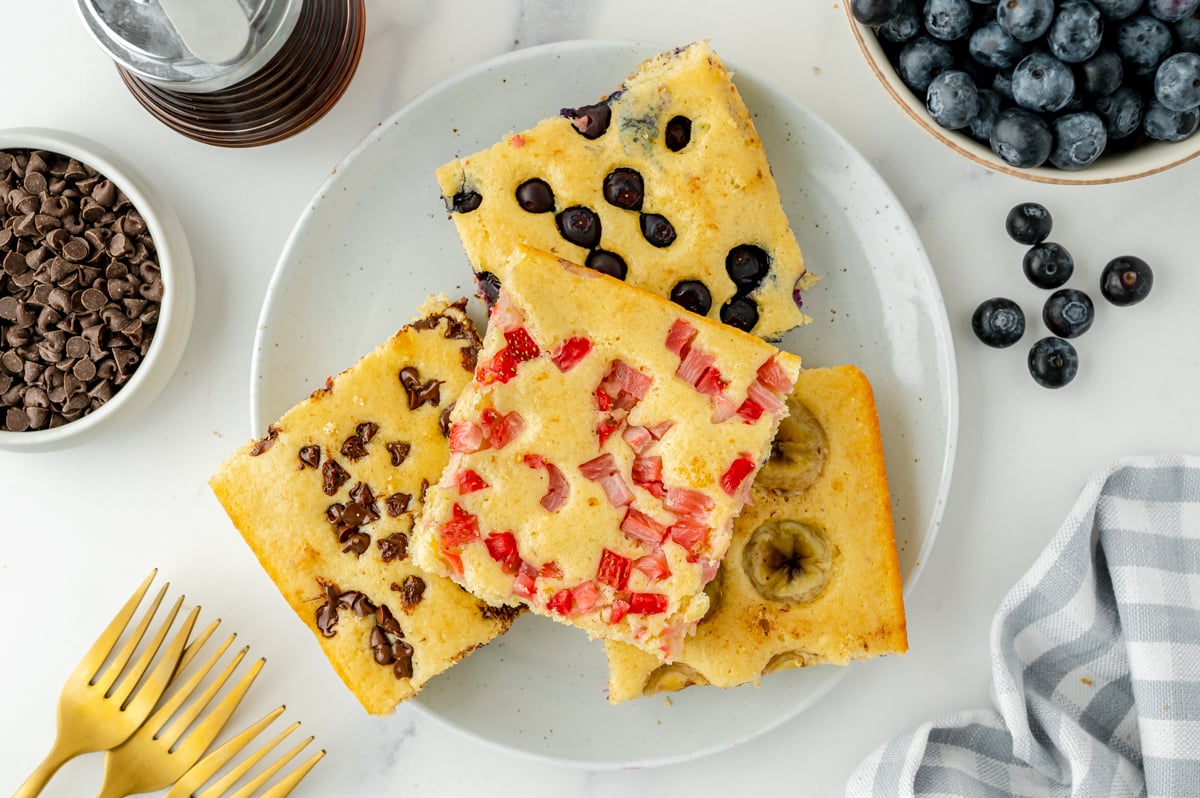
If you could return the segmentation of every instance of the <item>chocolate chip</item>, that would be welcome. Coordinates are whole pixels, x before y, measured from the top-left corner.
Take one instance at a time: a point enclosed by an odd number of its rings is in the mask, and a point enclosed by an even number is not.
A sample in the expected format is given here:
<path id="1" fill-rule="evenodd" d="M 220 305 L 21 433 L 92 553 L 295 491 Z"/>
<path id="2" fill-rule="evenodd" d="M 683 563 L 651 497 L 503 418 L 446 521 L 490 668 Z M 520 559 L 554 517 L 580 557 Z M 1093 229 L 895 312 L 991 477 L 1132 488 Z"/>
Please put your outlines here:
<path id="1" fill-rule="evenodd" d="M 381 558 L 385 563 L 397 560 L 402 560 L 407 557 L 408 537 L 403 533 L 394 533 L 385 538 L 376 541 L 380 551 Z"/>
<path id="2" fill-rule="evenodd" d="M 426 588 L 426 583 L 422 578 L 414 574 L 407 575 L 399 587 L 403 609 L 407 614 L 422 601 L 424 592 Z"/>
<path id="3" fill-rule="evenodd" d="M 525 607 L 503 605 L 499 606 L 492 606 L 481 603 L 479 605 L 481 616 L 486 620 L 496 620 L 506 622 L 510 622 L 523 613 Z"/>
<path id="4" fill-rule="evenodd" d="M 344 545 L 342 549 L 342 553 L 352 553 L 359 557 L 369 549 L 371 540 L 368 534 L 360 532 L 352 532 L 345 535 Z"/>
<path id="5" fill-rule="evenodd" d="M 356 435 L 352 435 L 345 440 L 340 449 L 340 453 L 352 462 L 355 462 L 367 455 L 367 451 L 361 439 Z"/>
<path id="6" fill-rule="evenodd" d="M 411 678 L 413 674 L 413 667 L 412 660 L 414 651 L 411 645 L 406 642 L 401 640 L 393 641 L 392 648 L 392 656 L 396 659 L 393 668 L 393 673 L 397 679 L 404 679 Z"/>
<path id="7" fill-rule="evenodd" d="M 398 492 L 388 496 L 384 499 L 386 514 L 391 517 L 398 517 L 407 511 L 412 498 L 411 494 Z"/>
<path id="8" fill-rule="evenodd" d="M 381 665 L 390 665 L 395 661 L 391 651 L 391 642 L 385 633 L 379 626 L 374 626 L 370 634 L 369 643 L 372 650 L 375 662 Z"/>
<path id="9" fill-rule="evenodd" d="M 400 382 L 405 389 L 407 396 L 409 408 L 415 410 L 428 402 L 437 407 L 440 403 L 440 386 L 443 381 L 439 380 L 428 380 L 422 384 L 418 370 L 412 366 L 406 366 L 400 370 L 399 375 Z"/>
<path id="10" fill-rule="evenodd" d="M 341 465 L 331 458 L 324 462 L 321 468 L 323 479 L 322 489 L 326 494 L 331 496 L 335 495 L 345 482 L 349 480 L 350 475 Z"/>
<path id="11" fill-rule="evenodd" d="M 362 422 L 356 426 L 356 434 L 360 441 L 365 445 L 378 433 L 379 426 L 373 422 Z"/>
<path id="12" fill-rule="evenodd" d="M 439 416 L 439 428 L 443 436 L 448 438 L 450 433 L 451 424 L 450 419 L 450 415 L 454 407 L 454 403 L 453 402 L 443 410 Z"/>
<path id="13" fill-rule="evenodd" d="M 478 361 L 478 354 L 480 350 L 480 346 L 476 343 L 465 346 L 460 349 L 460 361 L 463 369 L 469 373 L 473 374 L 476 368 Z"/>
<path id="14" fill-rule="evenodd" d="M 393 441 L 386 444 L 385 448 L 390 453 L 392 466 L 400 466 L 407 458 L 412 447 L 409 443 L 397 441 Z"/>
<path id="15" fill-rule="evenodd" d="M 249 451 L 249 456 L 258 456 L 269 450 L 274 445 L 280 430 L 274 425 L 269 425 L 266 436 L 255 443 Z"/>
<path id="16" fill-rule="evenodd" d="M 321 448 L 316 445 L 308 445 L 300 448 L 298 452 L 298 458 L 301 463 L 301 467 L 318 468 L 321 458 Z"/>
<path id="17" fill-rule="evenodd" d="M 376 611 L 376 620 L 379 627 L 389 634 L 399 638 L 404 638 L 404 633 L 399 623 L 386 605 L 380 604 Z"/>

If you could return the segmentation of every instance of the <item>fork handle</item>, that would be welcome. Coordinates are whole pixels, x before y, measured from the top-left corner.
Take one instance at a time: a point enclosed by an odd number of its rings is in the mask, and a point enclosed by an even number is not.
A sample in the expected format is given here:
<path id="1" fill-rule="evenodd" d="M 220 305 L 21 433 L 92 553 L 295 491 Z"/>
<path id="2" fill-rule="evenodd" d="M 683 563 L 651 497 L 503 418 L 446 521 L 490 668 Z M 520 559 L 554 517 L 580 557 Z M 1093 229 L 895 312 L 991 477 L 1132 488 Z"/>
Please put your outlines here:
<path id="1" fill-rule="evenodd" d="M 82 752 L 65 749 L 57 739 L 50 752 L 13 795 L 13 798 L 34 798 L 40 794 L 53 775 L 68 761 Z"/>

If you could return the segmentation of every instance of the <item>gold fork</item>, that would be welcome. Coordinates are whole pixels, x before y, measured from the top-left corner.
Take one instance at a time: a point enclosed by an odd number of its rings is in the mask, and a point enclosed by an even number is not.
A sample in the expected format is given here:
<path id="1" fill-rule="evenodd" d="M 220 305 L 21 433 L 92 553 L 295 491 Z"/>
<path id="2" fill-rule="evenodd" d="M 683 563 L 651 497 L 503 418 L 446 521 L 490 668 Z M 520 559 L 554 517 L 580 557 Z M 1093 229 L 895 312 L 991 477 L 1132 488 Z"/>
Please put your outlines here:
<path id="1" fill-rule="evenodd" d="M 310 736 L 274 762 L 236 791 L 231 791 L 234 785 L 299 726 L 299 722 L 295 722 L 203 791 L 199 789 L 240 752 L 285 710 L 281 705 L 208 754 L 187 772 L 166 795 L 165 798 L 249 798 L 254 792 L 262 787 L 305 748 L 314 738 Z M 325 754 L 323 749 L 313 754 L 263 792 L 258 798 L 285 798 Z"/>
<path id="2" fill-rule="evenodd" d="M 259 658 L 204 717 L 200 717 L 236 670 L 248 651 L 246 646 L 237 652 L 219 675 L 201 689 L 201 685 L 236 637 L 232 633 L 205 662 L 158 707 L 150 717 L 128 740 L 107 752 L 100 798 L 113 798 L 162 789 L 172 784 L 200 759 L 225 726 L 261 670 L 265 660 Z M 215 623 L 192 648 L 198 651 Z"/>
<path id="3" fill-rule="evenodd" d="M 59 699 L 56 739 L 47 757 L 17 790 L 13 798 L 31 798 L 38 795 L 50 779 L 64 763 L 81 754 L 112 748 L 130 737 L 149 715 L 173 678 L 199 611 L 199 607 L 193 608 L 155 666 L 147 672 L 156 653 L 161 646 L 182 605 L 183 597 L 179 597 L 139 658 L 126 669 L 160 605 L 169 585 L 164 584 L 137 626 L 103 672 L 104 663 L 109 660 L 156 574 L 156 569 L 145 580 L 96 641 L 67 680 Z"/>

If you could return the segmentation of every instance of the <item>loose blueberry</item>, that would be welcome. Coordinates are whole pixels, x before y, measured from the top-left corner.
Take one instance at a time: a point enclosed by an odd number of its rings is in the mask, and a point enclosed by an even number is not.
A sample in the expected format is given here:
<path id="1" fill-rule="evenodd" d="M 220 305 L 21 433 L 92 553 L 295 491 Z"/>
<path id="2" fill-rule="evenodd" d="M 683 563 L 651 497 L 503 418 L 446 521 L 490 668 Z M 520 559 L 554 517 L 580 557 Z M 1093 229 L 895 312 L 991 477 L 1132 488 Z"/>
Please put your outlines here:
<path id="1" fill-rule="evenodd" d="M 1142 127 L 1147 136 L 1158 141 L 1175 142 L 1184 140 L 1194 134 L 1200 121 L 1200 109 L 1193 109 L 1181 112 L 1169 109 L 1154 98 L 1145 110 Z"/>
<path id="2" fill-rule="evenodd" d="M 971 3 L 966 0 L 926 0 L 923 13 L 925 29 L 935 38 L 946 41 L 954 41 L 965 37 L 969 31 L 973 17 Z"/>
<path id="3" fill-rule="evenodd" d="M 603 273 L 621 280 L 625 280 L 628 268 L 625 262 L 618 254 L 602 249 L 596 249 L 589 252 L 584 265 L 588 268 Z"/>
<path id="4" fill-rule="evenodd" d="M 672 224 L 664 217 L 658 214 L 642 213 L 640 217 L 640 225 L 643 236 L 649 243 L 658 248 L 667 247 L 676 240 L 676 232 Z"/>
<path id="5" fill-rule="evenodd" d="M 748 332 L 758 323 L 759 313 L 756 303 L 748 297 L 736 295 L 722 306 L 720 313 L 720 320 L 729 325 Z"/>
<path id="6" fill-rule="evenodd" d="M 1077 374 L 1079 362 L 1078 355 L 1074 347 L 1068 341 L 1055 337 L 1047 337 L 1039 340 L 1031 347 L 1028 358 L 1028 366 L 1032 377 L 1041 386 L 1053 389 L 1060 388 L 1070 383 Z"/>
<path id="7" fill-rule="evenodd" d="M 520 184 L 515 193 L 518 204 L 526 211 L 532 213 L 545 213 L 554 209 L 554 193 L 548 184 L 540 178 L 533 178 Z"/>
<path id="8" fill-rule="evenodd" d="M 727 273 L 739 291 L 743 293 L 750 291 L 758 287 L 769 272 L 770 261 L 765 251 L 754 245 L 745 244 L 737 246 L 730 250 L 726 257 L 725 264 Z"/>
<path id="9" fill-rule="evenodd" d="M 1054 13 L 1054 0 L 1002 0 L 997 6 L 996 18 L 1001 27 L 1017 40 L 1023 42 L 1031 42 L 1046 33 L 1053 21 Z"/>
<path id="10" fill-rule="evenodd" d="M 1095 315 L 1093 302 L 1085 292 L 1071 288 L 1062 288 L 1051 294 L 1047 299 L 1043 307 L 1043 320 L 1049 331 L 1062 338 L 1075 338 L 1087 331 L 1092 325 Z"/>
<path id="11" fill-rule="evenodd" d="M 882 40 L 898 44 L 905 43 L 923 31 L 923 22 L 922 9 L 917 0 L 904 0 L 900 10 L 886 22 L 878 27 L 877 34 Z"/>
<path id="12" fill-rule="evenodd" d="M 482 204 L 482 196 L 477 192 L 470 190 L 466 190 L 455 194 L 452 198 L 451 205 L 451 211 L 459 213 L 467 213 L 475 210 Z"/>
<path id="13" fill-rule="evenodd" d="M 913 91 L 923 97 L 934 77 L 941 72 L 954 66 L 955 60 L 950 46 L 925 35 L 920 35 L 910 41 L 902 48 L 897 61 L 898 72 L 903 82 Z"/>
<path id="14" fill-rule="evenodd" d="M 1125 255 L 1114 258 L 1107 263 L 1103 269 L 1100 282 L 1102 295 L 1110 302 L 1119 306 L 1133 305 L 1145 299 L 1151 291 L 1153 284 L 1153 274 L 1150 266 L 1142 259 L 1136 256 Z"/>
<path id="15" fill-rule="evenodd" d="M 1188 51 L 1200 51 L 1200 12 L 1194 14 L 1173 24 L 1172 28 L 1179 45 L 1178 49 Z"/>
<path id="16" fill-rule="evenodd" d="M 873 27 L 881 26 L 891 18 L 900 10 L 901 0 L 851 0 L 851 11 L 856 20 L 862 24 Z"/>
<path id="17" fill-rule="evenodd" d="M 996 72 L 993 77 L 992 88 L 1002 99 L 1010 102 L 1014 102 L 1012 88 L 1012 74 L 1011 70 L 1002 70 Z"/>
<path id="18" fill-rule="evenodd" d="M 1001 106 L 1001 98 L 995 91 L 988 89 L 979 89 L 978 93 L 980 104 L 979 114 L 968 124 L 967 130 L 971 137 L 986 144 L 989 140 L 998 118 Z"/>
<path id="19" fill-rule="evenodd" d="M 1120 87 L 1124 76 L 1122 62 L 1119 55 L 1110 50 L 1101 50 L 1078 66 L 1077 86 L 1087 95 L 1094 98 L 1109 96 Z"/>
<path id="20" fill-rule="evenodd" d="M 1034 52 L 1022 59 L 1013 70 L 1012 80 L 1013 96 L 1019 106 L 1035 112 L 1055 112 L 1064 108 L 1072 98 L 1075 90 L 1073 71 L 1061 61 L 1048 53 Z"/>
<path id="21" fill-rule="evenodd" d="M 995 21 L 991 20 L 975 30 L 970 36 L 968 44 L 968 52 L 979 64 L 995 69 L 1010 69 L 1016 65 L 1025 54 L 1025 46 L 1014 38 Z"/>
<path id="22" fill-rule="evenodd" d="M 1124 60 L 1128 72 L 1138 75 L 1151 74 L 1169 53 L 1173 42 L 1170 29 L 1164 22 L 1147 15 L 1138 15 L 1121 23 L 1116 32 L 1116 50 Z"/>
<path id="23" fill-rule="evenodd" d="M 1040 203 L 1032 202 L 1026 202 L 1014 206 L 1007 215 L 1005 224 L 1007 233 L 1015 242 L 1032 246 L 1042 242 L 1048 237 L 1052 229 L 1053 219 L 1047 208 Z"/>
<path id="24" fill-rule="evenodd" d="M 688 117 L 676 115 L 669 120 L 665 129 L 664 140 L 668 149 L 673 152 L 678 152 L 688 145 L 691 137 L 692 123 Z"/>
<path id="25" fill-rule="evenodd" d="M 1141 94 L 1131 87 L 1121 87 L 1110 95 L 1098 98 L 1095 103 L 1095 108 L 1104 123 L 1108 140 L 1117 140 L 1128 136 L 1141 128 L 1144 109 L 1144 101 Z"/>
<path id="26" fill-rule="evenodd" d="M 978 115 L 980 107 L 978 91 L 972 78 L 961 70 L 947 70 L 936 76 L 930 84 L 926 97 L 926 107 L 930 114 L 939 125 L 948 129 L 958 129 L 966 126 Z"/>
<path id="27" fill-rule="evenodd" d="M 1200 54 L 1189 52 L 1181 52 L 1171 55 L 1162 61 L 1155 73 L 1154 85 L 1155 97 L 1166 107 L 1179 112 L 1189 111 L 1200 105 Z"/>
<path id="28" fill-rule="evenodd" d="M 704 283 L 698 280 L 684 280 L 677 284 L 670 293 L 670 300 L 686 309 L 699 315 L 707 315 L 712 306 L 712 299 L 710 291 Z"/>
<path id="29" fill-rule="evenodd" d="M 985 301 L 979 305 L 972 315 L 972 329 L 979 340 L 986 345 L 995 348 L 1005 348 L 1013 345 L 1023 336 L 1025 329 L 1025 318 L 1022 310 L 1014 301 L 1003 297 L 995 297 Z"/>
<path id="30" fill-rule="evenodd" d="M 1146 5 L 1147 12 L 1157 18 L 1167 22 L 1177 22 L 1189 17 L 1200 8 L 1200 0 L 1147 0 Z"/>
<path id="31" fill-rule="evenodd" d="M 1098 7 L 1105 17 L 1112 20 L 1122 20 L 1129 17 L 1141 9 L 1144 0 L 1092 0 L 1093 4 Z"/>
<path id="32" fill-rule="evenodd" d="M 1057 242 L 1044 241 L 1031 247 L 1023 256 L 1023 269 L 1026 276 L 1037 287 L 1045 289 L 1055 289 L 1066 283 L 1073 273 L 1074 262 L 1070 253 Z"/>
<path id="33" fill-rule="evenodd" d="M 476 280 L 479 291 L 489 308 L 495 304 L 498 298 L 500 289 L 500 282 L 498 277 L 493 273 L 489 271 L 476 272 Z"/>
<path id="34" fill-rule="evenodd" d="M 644 196 L 644 185 L 642 176 L 635 170 L 623 166 L 614 170 L 605 177 L 603 184 L 603 194 L 606 200 L 614 206 L 629 210 L 641 210 Z"/>
<path id="35" fill-rule="evenodd" d="M 601 235 L 601 222 L 597 214 L 590 209 L 582 206 L 572 206 L 562 211 L 556 215 L 556 222 L 561 235 L 569 242 L 586 249 L 594 248 L 599 243 Z"/>
<path id="36" fill-rule="evenodd" d="M 1103 153 L 1107 144 L 1107 135 L 1104 122 L 1099 115 L 1090 111 L 1081 111 L 1060 115 L 1052 124 L 1054 144 L 1048 159 L 1054 166 L 1066 171 L 1077 171 L 1090 165 Z"/>
<path id="37" fill-rule="evenodd" d="M 1059 4 L 1054 20 L 1046 36 L 1046 40 L 1052 54 L 1062 61 L 1068 63 L 1077 63 L 1082 62 L 1093 56 L 1100 48 L 1104 27 L 1100 11 L 1088 0 L 1067 0 Z"/>
<path id="38" fill-rule="evenodd" d="M 578 108 L 564 108 L 560 111 L 561 115 L 571 120 L 576 130 L 587 139 L 595 139 L 606 132 L 611 122 L 611 109 L 608 104 L 603 102 Z"/>
<path id="39" fill-rule="evenodd" d="M 992 150 L 1008 164 L 1021 168 L 1038 167 L 1046 161 L 1051 151 L 1053 136 L 1047 123 L 1039 116 L 1022 108 L 1006 108 L 1001 111 L 989 142 Z"/>

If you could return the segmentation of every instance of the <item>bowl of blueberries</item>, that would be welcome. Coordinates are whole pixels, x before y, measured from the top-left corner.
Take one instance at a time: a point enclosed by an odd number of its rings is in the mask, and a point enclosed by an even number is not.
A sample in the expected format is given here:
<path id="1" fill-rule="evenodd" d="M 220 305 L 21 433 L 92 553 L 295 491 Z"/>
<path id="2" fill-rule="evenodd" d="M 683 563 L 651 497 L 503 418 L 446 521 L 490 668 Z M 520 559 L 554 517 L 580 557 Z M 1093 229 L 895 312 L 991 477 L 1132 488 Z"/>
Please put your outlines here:
<path id="1" fill-rule="evenodd" d="M 1103 184 L 1159 173 L 1200 154 L 1200 0 L 851 0 L 846 7 L 857 42 L 879 80 L 912 120 L 951 149 L 988 168 L 1033 181 L 1062 184 Z"/>

